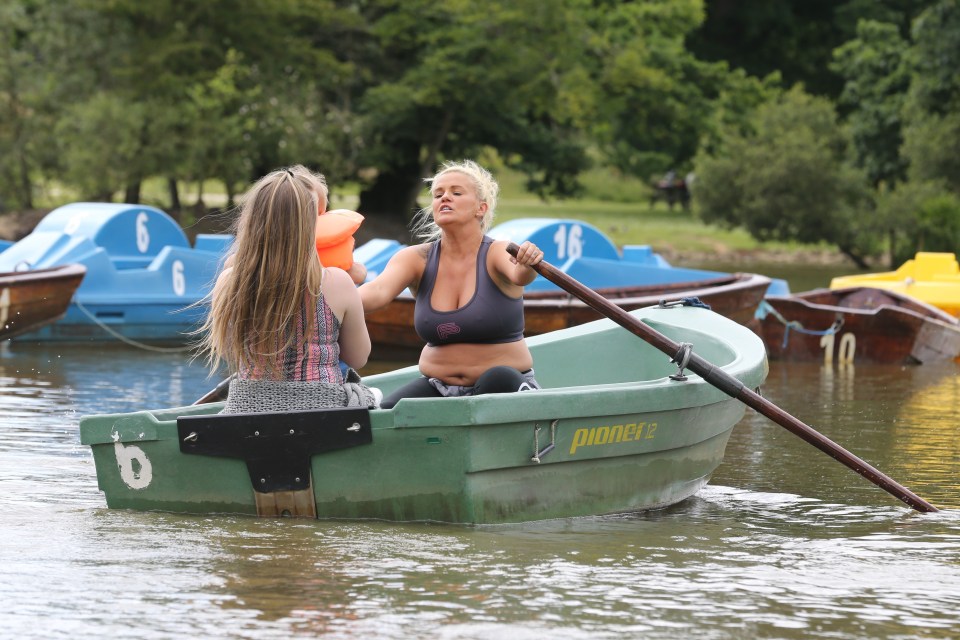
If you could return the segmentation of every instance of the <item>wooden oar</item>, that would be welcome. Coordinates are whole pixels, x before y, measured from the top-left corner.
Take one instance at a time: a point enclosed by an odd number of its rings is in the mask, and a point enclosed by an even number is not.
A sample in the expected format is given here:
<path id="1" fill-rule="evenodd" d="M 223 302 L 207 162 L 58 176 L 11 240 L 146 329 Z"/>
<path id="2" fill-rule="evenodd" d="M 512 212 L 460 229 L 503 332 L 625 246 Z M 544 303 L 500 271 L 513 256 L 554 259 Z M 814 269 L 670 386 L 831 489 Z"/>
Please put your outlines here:
<path id="1" fill-rule="evenodd" d="M 233 376 L 229 376 L 223 380 L 215 387 L 193 403 L 193 405 L 200 405 L 219 401 L 225 399 L 228 393 L 230 381 L 232 380 Z"/>
<path id="2" fill-rule="evenodd" d="M 835 443 L 801 421 L 743 385 L 739 380 L 708 362 L 698 355 L 688 351 L 678 344 L 548 263 L 542 261 L 533 267 L 539 274 L 581 300 L 595 310 L 646 341 L 678 362 L 687 358 L 686 367 L 720 390 L 762 414 L 850 468 L 918 511 L 935 513 L 938 509 L 866 462 Z M 519 247 L 511 242 L 506 250 L 515 258 Z"/>

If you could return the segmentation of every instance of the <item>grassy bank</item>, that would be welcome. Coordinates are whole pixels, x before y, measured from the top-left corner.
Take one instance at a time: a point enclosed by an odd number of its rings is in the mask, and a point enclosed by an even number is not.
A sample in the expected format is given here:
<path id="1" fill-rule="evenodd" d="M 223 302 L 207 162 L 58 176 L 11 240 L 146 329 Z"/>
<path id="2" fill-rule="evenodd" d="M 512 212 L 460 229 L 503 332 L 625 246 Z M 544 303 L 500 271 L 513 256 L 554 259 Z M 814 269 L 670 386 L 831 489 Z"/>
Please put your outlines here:
<path id="1" fill-rule="evenodd" d="M 495 223 L 522 217 L 554 217 L 578 219 L 597 227 L 617 245 L 648 244 L 671 261 L 680 263 L 717 261 L 734 263 L 769 262 L 844 263 L 845 259 L 830 246 L 789 243 L 759 243 L 742 230 L 729 230 L 702 223 L 693 212 L 652 201 L 654 190 L 644 182 L 599 169 L 588 172 L 582 178 L 586 193 L 580 198 L 543 200 L 525 190 L 523 176 L 502 167 L 493 166 L 501 187 L 501 194 Z M 207 215 L 198 224 L 192 212 L 199 193 L 206 208 L 224 207 L 226 196 L 212 181 L 201 189 L 196 183 L 181 183 L 181 197 L 187 210 L 181 215 L 189 233 L 223 230 L 227 216 Z M 22 215 L 11 213 L 0 216 L 0 238 L 15 240 L 29 232 L 45 212 L 55 207 L 79 199 L 61 192 L 41 200 L 42 209 Z M 358 236 L 358 243 L 373 237 L 390 237 L 409 242 L 405 220 L 399 215 L 395 217 L 368 217 Z M 142 192 L 143 202 L 166 210 L 170 207 L 165 182 L 157 180 L 145 183 Z M 342 185 L 333 190 L 330 208 L 357 208 L 358 185 Z"/>
<path id="2" fill-rule="evenodd" d="M 501 190 L 495 224 L 525 217 L 574 218 L 595 226 L 618 246 L 648 244 L 672 262 L 683 263 L 722 262 L 734 264 L 797 262 L 820 264 L 846 263 L 846 259 L 831 246 L 778 242 L 760 243 L 742 229 L 726 229 L 702 223 L 693 211 L 676 206 L 670 209 L 665 202 L 655 201 L 653 189 L 637 180 L 620 178 L 605 172 L 595 171 L 584 175 L 585 195 L 577 199 L 553 199 L 546 201 L 524 190 L 522 175 L 507 171 L 497 172 Z M 405 242 L 410 241 L 400 217 L 389 220 L 367 219 L 365 232 L 374 237 L 394 237 Z M 342 191 L 334 195 L 331 206 L 349 208 L 356 206 L 356 192 Z M 421 206 L 427 205 L 427 199 L 421 199 Z"/>

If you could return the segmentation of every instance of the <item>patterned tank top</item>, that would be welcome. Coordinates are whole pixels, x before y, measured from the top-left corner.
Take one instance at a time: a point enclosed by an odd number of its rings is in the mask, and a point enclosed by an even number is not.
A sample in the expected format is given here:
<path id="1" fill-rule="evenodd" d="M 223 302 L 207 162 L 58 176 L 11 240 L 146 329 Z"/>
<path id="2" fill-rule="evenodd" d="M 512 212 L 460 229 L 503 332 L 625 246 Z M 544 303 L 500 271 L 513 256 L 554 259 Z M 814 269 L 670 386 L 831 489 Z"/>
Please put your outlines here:
<path id="1" fill-rule="evenodd" d="M 326 302 L 322 292 L 317 297 L 315 317 L 312 326 L 307 326 L 307 307 L 308 297 L 305 296 L 295 326 L 290 328 L 296 333 L 292 345 L 278 355 L 274 368 L 275 373 L 271 377 L 278 380 L 309 382 L 316 381 L 343 384 L 344 380 L 339 364 L 340 348 L 338 343 L 340 328 L 340 322 Z M 241 379 L 263 379 L 267 376 L 259 368 L 249 363 L 238 372 Z"/>

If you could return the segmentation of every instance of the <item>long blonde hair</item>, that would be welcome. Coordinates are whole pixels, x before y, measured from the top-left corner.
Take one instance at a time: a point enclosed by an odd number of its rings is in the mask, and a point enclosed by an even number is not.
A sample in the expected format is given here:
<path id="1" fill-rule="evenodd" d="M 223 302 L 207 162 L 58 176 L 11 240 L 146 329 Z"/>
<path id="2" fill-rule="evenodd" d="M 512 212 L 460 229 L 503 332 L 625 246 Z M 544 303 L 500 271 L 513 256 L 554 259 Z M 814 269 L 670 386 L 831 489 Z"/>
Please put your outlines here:
<path id="1" fill-rule="evenodd" d="M 293 345 L 297 321 L 306 297 L 307 328 L 313 325 L 323 272 L 315 247 L 315 230 L 317 215 L 326 208 L 328 191 L 324 176 L 299 165 L 271 172 L 256 182 L 241 199 L 239 216 L 234 224 L 235 238 L 231 252 L 232 271 L 218 281 L 210 295 L 210 310 L 201 329 L 200 349 L 206 352 L 207 365 L 215 372 L 224 362 L 232 373 L 244 366 L 251 367 L 269 377 L 277 373 L 277 357 Z"/>
<path id="2" fill-rule="evenodd" d="M 490 172 L 474 161 L 470 160 L 463 160 L 458 162 L 450 161 L 444 162 L 434 176 L 425 180 L 429 188 L 433 183 L 443 175 L 454 172 L 463 174 L 469 178 L 475 189 L 478 202 L 487 204 L 487 209 L 480 221 L 481 231 L 485 234 L 491 227 L 494 219 L 499 191 L 499 186 Z M 432 241 L 440 237 L 441 231 L 433 219 L 432 205 L 428 205 L 419 211 L 414 218 L 412 225 L 412 235 L 426 241 Z"/>

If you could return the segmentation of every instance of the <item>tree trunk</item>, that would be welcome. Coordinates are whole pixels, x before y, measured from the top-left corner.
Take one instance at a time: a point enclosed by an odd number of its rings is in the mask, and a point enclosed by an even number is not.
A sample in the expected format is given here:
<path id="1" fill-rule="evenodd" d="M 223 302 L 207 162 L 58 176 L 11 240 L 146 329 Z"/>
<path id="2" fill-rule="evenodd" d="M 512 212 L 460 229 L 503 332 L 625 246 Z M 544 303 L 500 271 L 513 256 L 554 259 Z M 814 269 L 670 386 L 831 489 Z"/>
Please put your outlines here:
<path id="1" fill-rule="evenodd" d="M 423 188 L 423 177 L 416 152 L 406 156 L 410 159 L 404 165 L 381 171 L 372 185 L 360 192 L 358 211 L 365 215 L 380 215 L 400 217 L 407 221 L 417 210 L 417 198 Z"/>
<path id="2" fill-rule="evenodd" d="M 125 191 L 124 202 L 130 204 L 136 204 L 140 203 L 141 183 L 140 181 L 136 181 L 127 185 Z"/>
<path id="3" fill-rule="evenodd" d="M 858 268 L 866 270 L 870 268 L 870 265 L 866 262 L 865 258 L 852 250 L 849 247 L 837 246 L 841 253 L 851 259 L 856 264 Z"/>
<path id="4" fill-rule="evenodd" d="M 21 208 L 26 210 L 33 209 L 32 190 L 33 192 L 30 176 L 30 172 L 28 163 L 23 155 L 19 156 L 20 172 L 21 193 L 19 198 L 20 202 L 18 203 Z"/>
<path id="5" fill-rule="evenodd" d="M 179 216 L 182 209 L 182 205 L 180 200 L 177 180 L 172 177 L 168 177 L 167 180 L 168 191 L 170 203 L 170 213 L 175 219 L 179 219 Z"/>

